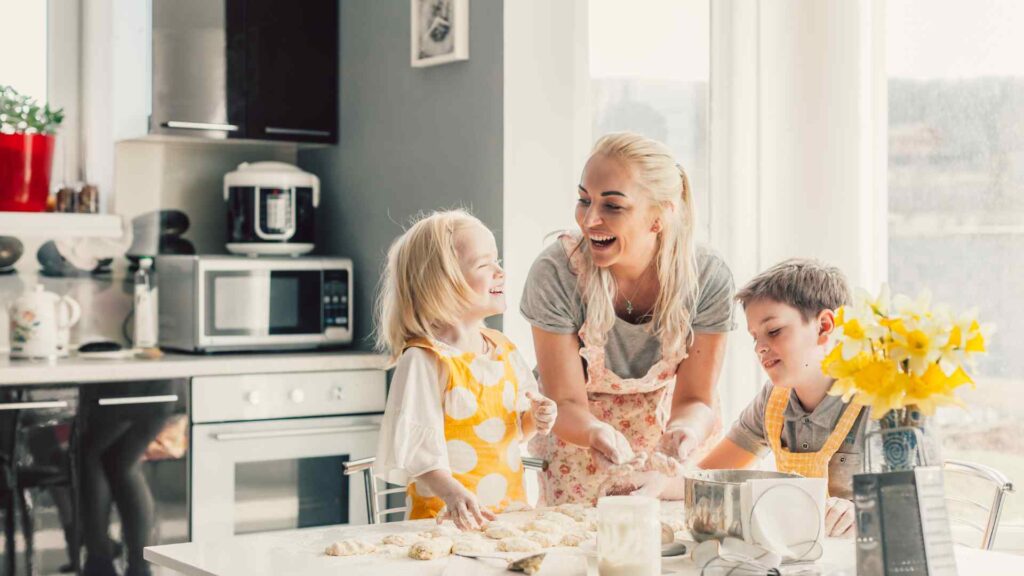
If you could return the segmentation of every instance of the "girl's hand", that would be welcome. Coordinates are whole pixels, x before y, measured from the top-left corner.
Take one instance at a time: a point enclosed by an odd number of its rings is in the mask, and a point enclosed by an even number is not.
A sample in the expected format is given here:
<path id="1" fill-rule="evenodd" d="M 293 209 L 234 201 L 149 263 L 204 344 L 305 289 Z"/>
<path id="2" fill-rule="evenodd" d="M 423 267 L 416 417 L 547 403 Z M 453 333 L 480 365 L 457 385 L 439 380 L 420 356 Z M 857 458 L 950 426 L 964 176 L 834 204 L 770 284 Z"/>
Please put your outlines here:
<path id="1" fill-rule="evenodd" d="M 826 503 L 825 528 L 827 536 L 845 538 L 852 537 L 855 533 L 855 507 L 852 501 L 835 497 L 829 497 Z"/>
<path id="2" fill-rule="evenodd" d="M 530 400 L 531 406 L 530 410 L 538 433 L 546 435 L 552 430 L 556 419 L 558 410 L 556 402 L 534 391 L 526 391 L 526 398 Z"/>
<path id="3" fill-rule="evenodd" d="M 437 517 L 437 523 L 441 524 L 445 519 L 451 519 L 460 530 L 477 530 L 485 526 L 487 522 L 495 519 L 495 515 L 487 509 L 480 506 L 476 495 L 457 482 L 453 482 L 449 485 L 447 490 L 437 496 L 445 502 L 445 507 Z"/>
<path id="4" fill-rule="evenodd" d="M 588 445 L 591 450 L 591 455 L 598 470 L 604 470 L 611 466 L 631 462 L 635 456 L 629 442 L 623 434 L 604 422 L 597 422 L 588 433 Z"/>

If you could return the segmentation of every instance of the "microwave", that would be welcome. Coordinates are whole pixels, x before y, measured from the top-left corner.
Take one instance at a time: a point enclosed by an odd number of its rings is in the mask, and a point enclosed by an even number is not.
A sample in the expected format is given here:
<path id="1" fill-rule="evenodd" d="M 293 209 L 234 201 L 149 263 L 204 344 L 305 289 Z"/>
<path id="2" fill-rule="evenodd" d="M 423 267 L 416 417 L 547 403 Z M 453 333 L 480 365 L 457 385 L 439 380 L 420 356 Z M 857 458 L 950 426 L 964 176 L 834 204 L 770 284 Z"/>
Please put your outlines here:
<path id="1" fill-rule="evenodd" d="M 346 258 L 318 257 L 261 257 L 206 255 L 161 255 L 156 258 L 156 284 L 159 290 L 159 347 L 199 353 L 225 351 L 309 349 L 349 344 L 353 337 L 353 305 L 352 261 Z"/>

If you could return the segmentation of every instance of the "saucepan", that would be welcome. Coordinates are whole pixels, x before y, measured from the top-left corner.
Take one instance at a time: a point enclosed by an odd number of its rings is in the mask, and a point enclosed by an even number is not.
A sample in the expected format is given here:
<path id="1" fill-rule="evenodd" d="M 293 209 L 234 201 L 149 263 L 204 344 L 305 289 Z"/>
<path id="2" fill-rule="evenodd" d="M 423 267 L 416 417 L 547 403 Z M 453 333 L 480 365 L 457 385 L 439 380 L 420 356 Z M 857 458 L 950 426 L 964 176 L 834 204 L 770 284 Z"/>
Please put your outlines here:
<path id="1" fill-rule="evenodd" d="M 692 536 L 698 542 L 714 539 L 720 540 L 728 536 L 743 539 L 742 525 L 741 488 L 745 481 L 755 479 L 799 478 L 797 474 L 755 470 L 703 470 L 688 473 L 685 478 L 684 497 L 686 525 Z"/>

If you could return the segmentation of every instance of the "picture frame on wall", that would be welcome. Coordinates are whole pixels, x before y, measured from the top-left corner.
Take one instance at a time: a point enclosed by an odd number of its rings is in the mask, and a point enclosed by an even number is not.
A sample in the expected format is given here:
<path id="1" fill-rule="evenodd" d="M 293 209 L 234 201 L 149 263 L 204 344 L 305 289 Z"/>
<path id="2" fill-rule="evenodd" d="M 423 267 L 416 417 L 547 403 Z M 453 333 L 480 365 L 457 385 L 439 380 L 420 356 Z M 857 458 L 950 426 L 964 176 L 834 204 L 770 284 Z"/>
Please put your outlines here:
<path id="1" fill-rule="evenodd" d="M 410 0 L 411 10 L 411 67 L 426 67 L 469 59 L 469 36 L 468 32 L 469 18 L 469 0 Z"/>

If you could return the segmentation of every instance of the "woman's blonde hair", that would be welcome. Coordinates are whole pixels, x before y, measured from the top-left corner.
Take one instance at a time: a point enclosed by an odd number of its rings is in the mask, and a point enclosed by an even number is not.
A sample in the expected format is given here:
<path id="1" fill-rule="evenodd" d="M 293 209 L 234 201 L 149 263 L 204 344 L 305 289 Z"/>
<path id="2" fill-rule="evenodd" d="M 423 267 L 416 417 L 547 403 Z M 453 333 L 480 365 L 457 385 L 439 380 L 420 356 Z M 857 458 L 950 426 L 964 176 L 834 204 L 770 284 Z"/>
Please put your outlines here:
<path id="1" fill-rule="evenodd" d="M 479 219 L 462 210 L 437 211 L 418 219 L 390 246 L 376 304 L 376 320 L 375 337 L 377 349 L 388 354 L 391 363 L 395 362 L 411 339 L 417 338 L 437 339 L 437 333 L 443 326 L 455 324 L 470 305 L 471 291 L 461 271 L 453 237 L 458 230 L 483 225 Z"/>
<path id="2" fill-rule="evenodd" d="M 655 260 L 659 290 L 652 312 L 651 331 L 659 338 L 663 357 L 685 358 L 691 335 L 692 310 L 698 299 L 697 269 L 694 242 L 694 203 L 688 177 L 667 146 L 662 143 L 635 133 L 620 132 L 605 135 L 595 143 L 590 157 L 602 155 L 625 163 L 640 188 L 660 211 L 661 223 Z M 579 247 L 582 253 L 583 268 L 580 272 L 589 334 L 585 335 L 592 344 L 603 346 L 615 321 L 614 303 L 616 284 L 609 269 L 600 269 L 593 263 L 588 244 L 583 237 Z"/>

